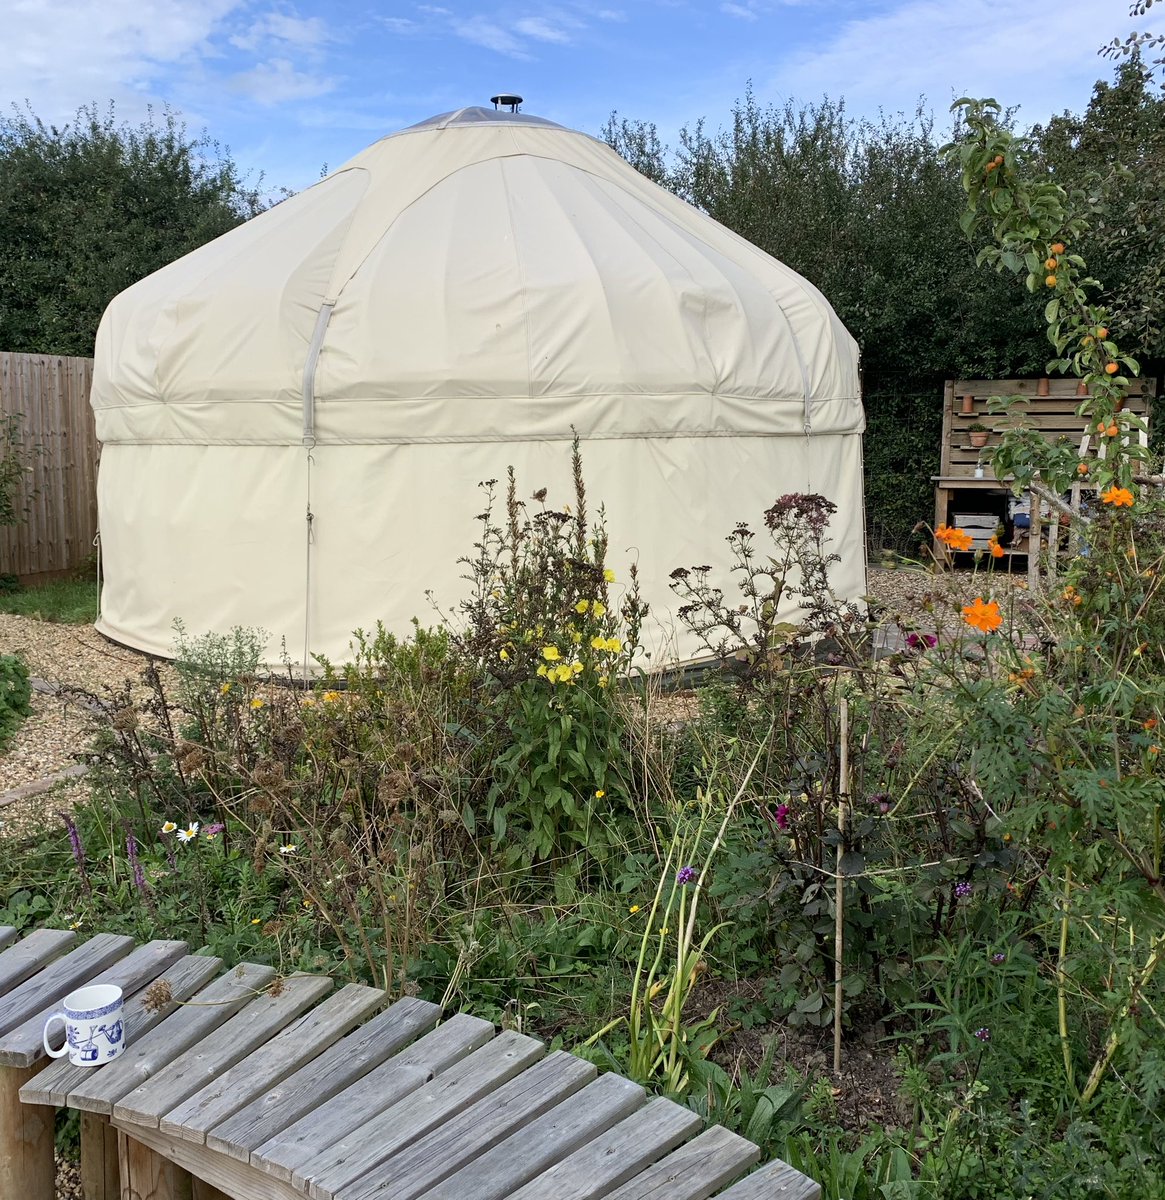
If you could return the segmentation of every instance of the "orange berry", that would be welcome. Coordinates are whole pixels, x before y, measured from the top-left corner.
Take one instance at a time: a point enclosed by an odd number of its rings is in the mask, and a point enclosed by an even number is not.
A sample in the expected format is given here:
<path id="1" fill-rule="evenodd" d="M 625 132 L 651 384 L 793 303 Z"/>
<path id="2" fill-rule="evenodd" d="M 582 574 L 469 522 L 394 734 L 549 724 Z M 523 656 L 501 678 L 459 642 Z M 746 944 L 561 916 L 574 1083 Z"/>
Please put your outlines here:
<path id="1" fill-rule="evenodd" d="M 986 166 L 986 173 L 988 174 L 997 169 L 998 164 L 994 162 L 989 162 Z"/>
<path id="2" fill-rule="evenodd" d="M 1066 248 L 1062 242 L 1057 242 L 1052 244 L 1050 249 L 1053 254 L 1060 255 L 1064 253 Z"/>
<path id="3" fill-rule="evenodd" d="M 1048 258 L 1044 263 L 1046 270 L 1051 271 L 1055 270 L 1058 261 L 1054 258 Z"/>
<path id="4" fill-rule="evenodd" d="M 1106 424 L 1103 420 L 1098 422 L 1096 428 L 1098 432 L 1103 433 L 1106 428 Z"/>
<path id="5" fill-rule="evenodd" d="M 1057 278 L 1055 274 L 1049 274 L 1046 278 L 1045 282 L 1047 287 L 1053 288 L 1057 285 Z"/>
<path id="6" fill-rule="evenodd" d="M 1105 367 L 1105 371 L 1110 375 L 1116 374 L 1119 368 L 1115 362 L 1110 362 Z"/>
<path id="7" fill-rule="evenodd" d="M 1078 474 L 1082 475 L 1087 475 L 1089 471 L 1089 466 L 1085 463 L 1080 463 L 1077 468 Z"/>
<path id="8" fill-rule="evenodd" d="M 1004 159 L 1004 155 L 1000 154 L 995 157 L 993 161 L 996 166 L 999 166 L 1003 164 L 1005 160 Z"/>
<path id="9" fill-rule="evenodd" d="M 1102 340 L 1107 338 L 1109 334 L 1109 330 L 1105 327 L 1098 327 L 1096 331 L 1096 336 Z"/>
<path id="10" fill-rule="evenodd" d="M 1116 437 L 1119 432 L 1119 428 L 1114 424 L 1110 424 L 1105 431 L 1108 437 Z"/>

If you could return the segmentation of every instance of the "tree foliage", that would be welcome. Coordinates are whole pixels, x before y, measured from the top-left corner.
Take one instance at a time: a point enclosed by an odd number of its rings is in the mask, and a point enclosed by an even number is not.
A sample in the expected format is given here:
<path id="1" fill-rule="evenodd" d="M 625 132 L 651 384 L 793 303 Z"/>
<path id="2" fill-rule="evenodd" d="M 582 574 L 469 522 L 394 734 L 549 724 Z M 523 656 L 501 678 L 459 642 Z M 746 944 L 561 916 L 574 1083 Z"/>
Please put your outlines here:
<path id="1" fill-rule="evenodd" d="M 71 123 L 60 128 L 45 124 L 30 111 L 15 109 L 10 117 L 0 119 L 0 347 L 8 351 L 91 355 L 98 321 L 110 299 L 130 284 L 241 223 L 264 207 L 257 190 L 247 187 L 230 157 L 206 137 L 192 138 L 173 112 L 152 113 L 138 126 L 117 122 L 112 106 L 102 114 L 95 105 L 80 109 Z"/>

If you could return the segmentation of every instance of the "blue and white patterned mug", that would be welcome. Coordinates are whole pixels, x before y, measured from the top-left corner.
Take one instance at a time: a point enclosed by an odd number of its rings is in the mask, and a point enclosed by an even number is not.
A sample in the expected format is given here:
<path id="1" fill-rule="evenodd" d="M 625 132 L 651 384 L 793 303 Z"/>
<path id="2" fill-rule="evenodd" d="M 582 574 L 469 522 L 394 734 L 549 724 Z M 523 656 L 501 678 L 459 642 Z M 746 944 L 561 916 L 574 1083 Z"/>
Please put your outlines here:
<path id="1" fill-rule="evenodd" d="M 60 1057 L 68 1053 L 72 1064 L 79 1066 L 100 1066 L 115 1059 L 125 1048 L 122 989 L 113 985 L 89 985 L 69 993 L 63 1000 L 63 1011 L 50 1016 L 46 1022 L 43 1034 L 44 1048 L 51 1057 Z M 60 1049 L 52 1049 L 49 1038 L 49 1029 L 55 1021 L 61 1021 L 65 1027 L 66 1042 Z"/>

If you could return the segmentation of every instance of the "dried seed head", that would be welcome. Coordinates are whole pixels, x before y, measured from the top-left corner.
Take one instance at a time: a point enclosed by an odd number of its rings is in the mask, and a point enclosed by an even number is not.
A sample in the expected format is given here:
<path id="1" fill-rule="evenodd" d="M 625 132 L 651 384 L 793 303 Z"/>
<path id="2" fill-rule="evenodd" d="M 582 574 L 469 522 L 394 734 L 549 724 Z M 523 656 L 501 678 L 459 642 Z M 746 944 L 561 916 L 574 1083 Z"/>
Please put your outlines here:
<path id="1" fill-rule="evenodd" d="M 173 996 L 170 982 L 164 979 L 159 979 L 150 985 L 143 994 L 142 1005 L 143 1010 L 149 1013 L 159 1012 L 166 1008 L 173 1003 Z"/>
<path id="2" fill-rule="evenodd" d="M 248 803 L 248 808 L 251 813 L 262 816 L 267 816 L 273 813 L 275 806 L 273 801 L 267 794 L 258 794 L 251 797 Z"/>
<path id="3" fill-rule="evenodd" d="M 115 729 L 121 732 L 130 732 L 136 729 L 140 723 L 136 709 L 132 705 L 128 705 L 118 709 L 113 713 L 112 724 Z"/>
<path id="4" fill-rule="evenodd" d="M 285 987 L 285 978 L 281 975 L 277 975 L 272 981 L 268 987 L 267 991 L 271 997 L 276 998 L 283 994 Z"/>

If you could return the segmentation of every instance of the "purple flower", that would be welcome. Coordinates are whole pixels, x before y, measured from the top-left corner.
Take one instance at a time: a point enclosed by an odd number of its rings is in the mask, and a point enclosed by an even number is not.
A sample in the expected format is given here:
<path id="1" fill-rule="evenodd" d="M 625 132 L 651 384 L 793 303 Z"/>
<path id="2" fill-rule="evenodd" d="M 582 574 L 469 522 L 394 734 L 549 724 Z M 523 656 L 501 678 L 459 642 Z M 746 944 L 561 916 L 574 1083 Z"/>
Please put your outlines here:
<path id="1" fill-rule="evenodd" d="M 1006 961 L 1006 954 L 1003 952 L 998 952 L 991 955 L 990 962 L 996 965 L 1000 965 Z"/>
<path id="2" fill-rule="evenodd" d="M 212 837 L 222 833 L 225 829 L 225 824 L 221 823 L 214 823 L 203 828 L 203 833 L 205 837 Z"/>
<path id="3" fill-rule="evenodd" d="M 126 848 L 127 856 L 131 869 L 133 883 L 138 892 L 144 895 L 149 890 L 145 875 L 143 866 L 138 855 L 138 848 L 135 835 L 127 827 L 126 832 Z"/>
<path id="4" fill-rule="evenodd" d="M 91 892 L 91 888 L 86 869 L 86 858 L 80 835 L 75 823 L 69 815 L 63 812 L 58 812 L 58 816 L 64 821 L 67 830 L 73 856 L 85 890 L 87 894 Z"/>
<path id="5" fill-rule="evenodd" d="M 676 878 L 676 882 L 682 887 L 694 882 L 697 878 L 697 871 L 693 866 L 689 865 L 681 868 L 678 872 Z"/>
<path id="6" fill-rule="evenodd" d="M 775 823 L 782 832 L 786 832 L 789 827 L 789 820 L 790 806 L 785 803 L 778 805 L 775 814 Z"/>
<path id="7" fill-rule="evenodd" d="M 966 881 L 962 881 L 956 884 L 954 891 L 957 899 L 967 899 L 972 895 L 973 889 L 972 884 Z"/>
<path id="8" fill-rule="evenodd" d="M 982 1042 L 989 1042 L 991 1037 L 990 1029 L 987 1027 L 981 1027 L 974 1031 L 974 1037 Z"/>
<path id="9" fill-rule="evenodd" d="M 912 632 L 906 636 L 905 643 L 908 648 L 915 651 L 920 651 L 932 648 L 937 645 L 937 637 L 933 634 Z"/>

